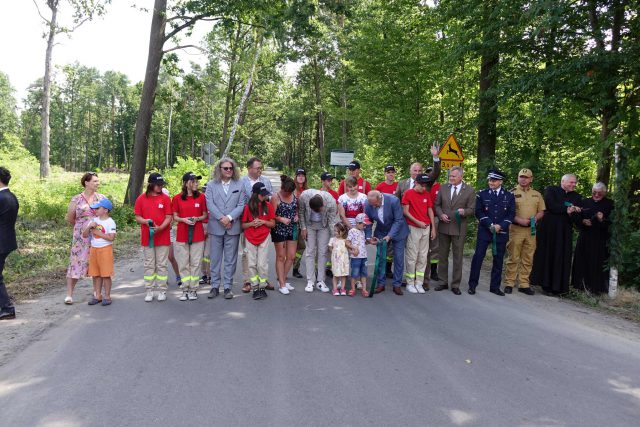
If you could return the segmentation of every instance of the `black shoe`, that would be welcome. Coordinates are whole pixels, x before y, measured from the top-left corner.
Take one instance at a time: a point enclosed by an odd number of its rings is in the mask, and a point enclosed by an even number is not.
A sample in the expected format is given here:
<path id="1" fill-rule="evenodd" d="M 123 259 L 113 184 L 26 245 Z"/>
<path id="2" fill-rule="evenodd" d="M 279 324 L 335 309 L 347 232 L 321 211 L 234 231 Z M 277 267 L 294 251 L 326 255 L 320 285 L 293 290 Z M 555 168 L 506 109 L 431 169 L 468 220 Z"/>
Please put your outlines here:
<path id="1" fill-rule="evenodd" d="M 430 289 L 429 282 L 423 282 L 423 288 L 425 291 L 429 291 Z"/>
<path id="2" fill-rule="evenodd" d="M 512 289 L 514 289 L 510 286 L 505 286 L 504 291 L 505 294 L 512 294 Z"/>
<path id="3" fill-rule="evenodd" d="M 469 287 L 468 292 L 471 295 L 475 295 L 476 293 L 475 289 L 471 288 L 470 289 Z"/>
<path id="4" fill-rule="evenodd" d="M 332 270 L 330 268 L 326 268 L 325 271 L 326 278 L 327 277 L 332 278 L 333 276 Z"/>
<path id="5" fill-rule="evenodd" d="M 263 297 L 262 292 L 262 290 L 258 288 L 255 288 L 253 291 L 253 293 L 252 298 L 255 300 L 261 299 Z"/>
<path id="6" fill-rule="evenodd" d="M 233 299 L 234 296 L 230 288 L 228 289 L 224 289 L 224 299 Z"/>
<path id="7" fill-rule="evenodd" d="M 431 266 L 431 270 L 430 279 L 436 281 L 440 281 L 437 271 L 438 264 L 436 263 L 432 263 Z"/>
<path id="8" fill-rule="evenodd" d="M 452 288 L 451 291 L 456 295 L 461 295 L 461 290 L 460 292 L 459 288 Z"/>
<path id="9" fill-rule="evenodd" d="M 533 295 L 536 293 L 531 288 L 527 287 L 528 288 L 518 288 L 518 292 L 525 293 L 523 294 L 529 295 Z M 506 289 L 505 290 L 506 292 Z"/>
<path id="10" fill-rule="evenodd" d="M 6 320 L 15 319 L 15 308 L 13 307 L 5 307 L 1 309 L 0 310 L 0 320 Z"/>
<path id="11" fill-rule="evenodd" d="M 260 291 L 262 295 L 263 298 L 267 298 L 268 296 L 268 295 L 265 288 L 261 289 L 260 290 Z"/>
<path id="12" fill-rule="evenodd" d="M 210 277 L 203 275 L 199 281 L 200 286 L 201 285 L 208 284 L 210 283 Z"/>
<path id="13" fill-rule="evenodd" d="M 294 268 L 292 273 L 293 277 L 298 278 L 303 278 L 303 276 L 299 271 L 297 268 Z"/>
<path id="14" fill-rule="evenodd" d="M 392 262 L 387 262 L 386 264 L 386 268 L 385 273 L 386 277 L 392 279 L 393 277 Z"/>
<path id="15" fill-rule="evenodd" d="M 434 291 L 440 291 L 444 290 L 449 289 L 448 285 L 444 284 L 443 285 L 439 285 L 434 288 Z"/>
<path id="16" fill-rule="evenodd" d="M 490 288 L 490 292 L 496 295 L 501 296 L 505 296 L 505 293 L 503 292 L 498 288 L 499 289 L 495 289 L 491 290 Z"/>
<path id="17" fill-rule="evenodd" d="M 212 288 L 209 292 L 209 293 L 207 297 L 208 299 L 212 299 L 218 296 L 219 294 L 219 288 Z"/>

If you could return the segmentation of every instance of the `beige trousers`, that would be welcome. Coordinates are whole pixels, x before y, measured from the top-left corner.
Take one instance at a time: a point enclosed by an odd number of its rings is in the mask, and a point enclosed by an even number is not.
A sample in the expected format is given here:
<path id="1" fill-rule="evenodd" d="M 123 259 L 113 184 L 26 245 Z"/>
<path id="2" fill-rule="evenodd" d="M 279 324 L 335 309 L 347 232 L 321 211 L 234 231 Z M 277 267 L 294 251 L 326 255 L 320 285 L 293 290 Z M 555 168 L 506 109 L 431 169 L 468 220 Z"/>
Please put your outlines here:
<path id="1" fill-rule="evenodd" d="M 254 245 L 247 240 L 246 243 L 246 254 L 249 280 L 252 286 L 256 286 L 265 287 L 268 279 L 268 253 L 271 242 L 270 236 L 269 236 L 259 245 Z"/>
<path id="2" fill-rule="evenodd" d="M 506 247 L 508 252 L 508 257 L 506 263 L 506 269 L 504 285 L 513 287 L 517 277 L 520 288 L 529 288 L 529 278 L 533 262 L 533 258 L 536 248 L 536 236 L 532 236 L 529 228 L 512 226 L 510 228 L 509 240 Z"/>
<path id="3" fill-rule="evenodd" d="M 201 271 L 201 262 L 203 257 L 205 242 L 201 241 L 202 242 L 195 242 L 190 245 L 188 243 L 176 242 L 174 244 L 174 255 L 178 264 L 179 270 L 183 285 L 183 290 L 194 290 L 198 288 Z"/>
<path id="4" fill-rule="evenodd" d="M 144 277 L 145 287 L 147 290 L 157 288 L 162 291 L 167 290 L 168 270 L 168 266 L 167 265 L 170 246 L 155 246 L 152 248 L 145 246 L 143 247 L 144 263 Z"/>
<path id="5" fill-rule="evenodd" d="M 406 242 L 405 253 L 405 274 L 407 285 L 422 284 L 424 280 L 425 271 L 429 252 L 430 234 L 430 226 L 424 229 L 416 227 L 409 226 L 410 232 Z"/>

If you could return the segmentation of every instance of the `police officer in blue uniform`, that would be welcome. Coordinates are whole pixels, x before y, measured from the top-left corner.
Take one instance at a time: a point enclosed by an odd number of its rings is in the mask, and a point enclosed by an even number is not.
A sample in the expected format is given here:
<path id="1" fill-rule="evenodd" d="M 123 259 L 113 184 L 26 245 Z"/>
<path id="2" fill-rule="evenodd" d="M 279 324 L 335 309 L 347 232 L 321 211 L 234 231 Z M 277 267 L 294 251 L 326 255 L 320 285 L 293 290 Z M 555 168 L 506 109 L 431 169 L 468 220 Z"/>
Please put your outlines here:
<path id="1" fill-rule="evenodd" d="M 513 194 L 501 187 L 505 174 L 498 170 L 490 170 L 488 176 L 488 188 L 477 192 L 475 214 L 479 222 L 478 226 L 476 247 L 472 261 L 468 283 L 469 287 L 468 293 L 474 295 L 479 279 L 481 267 L 488 247 L 492 247 L 493 252 L 493 263 L 491 273 L 490 292 L 500 296 L 505 295 L 500 288 L 503 266 L 503 261 L 508 240 L 509 227 L 515 219 L 515 199 Z"/>

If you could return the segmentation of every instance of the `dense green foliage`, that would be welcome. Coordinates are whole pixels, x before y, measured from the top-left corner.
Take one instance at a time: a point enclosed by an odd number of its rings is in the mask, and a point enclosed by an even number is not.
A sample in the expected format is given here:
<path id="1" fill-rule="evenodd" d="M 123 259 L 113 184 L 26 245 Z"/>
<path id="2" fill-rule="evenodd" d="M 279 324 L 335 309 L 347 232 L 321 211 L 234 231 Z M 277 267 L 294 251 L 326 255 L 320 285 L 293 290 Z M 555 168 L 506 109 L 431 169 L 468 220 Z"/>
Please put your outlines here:
<path id="1" fill-rule="evenodd" d="M 259 50 L 256 72 L 230 153 L 241 163 L 253 154 L 288 172 L 302 165 L 315 175 L 328 168 L 331 149 L 353 149 L 363 165 L 363 176 L 375 182 L 382 180 L 382 165 L 391 162 L 404 173 L 413 161 L 429 162 L 429 147 L 433 141 L 442 142 L 453 132 L 464 150 L 467 182 L 483 187 L 485 168 L 494 165 L 507 172 L 506 186 L 512 186 L 521 166 L 534 169 L 536 188 L 558 183 L 561 175 L 570 171 L 579 175 L 579 191 L 586 196 L 595 180 L 607 182 L 618 207 L 612 247 L 615 260 L 621 269 L 621 283 L 640 285 L 640 272 L 636 261 L 640 246 L 638 205 L 640 201 L 640 154 L 638 112 L 640 85 L 640 6 L 637 0 L 524 1 L 520 0 L 294 0 L 294 8 L 271 7 L 268 2 L 173 2 L 193 14 L 221 6 L 226 17 L 217 21 L 203 43 L 208 63 L 185 72 L 177 67 L 178 50 L 166 55 L 159 81 L 149 139 L 148 170 L 164 170 L 176 187 L 181 173 L 188 169 L 206 172 L 206 165 L 190 159 L 205 159 L 209 143 L 215 144 L 214 156 L 219 156 L 228 142 L 235 115 L 246 87 L 255 54 Z M 141 86 L 116 71 L 101 72 L 76 63 L 59 68 L 52 89 L 51 124 L 51 162 L 71 171 L 129 169 Z M 6 131 L 18 136 L 23 146 L 36 156 L 40 155 L 39 106 L 42 84 L 34 81 L 17 124 L 8 80 L 0 73 L 0 139 Z M 614 143 L 622 144 L 620 172 L 615 180 Z"/>

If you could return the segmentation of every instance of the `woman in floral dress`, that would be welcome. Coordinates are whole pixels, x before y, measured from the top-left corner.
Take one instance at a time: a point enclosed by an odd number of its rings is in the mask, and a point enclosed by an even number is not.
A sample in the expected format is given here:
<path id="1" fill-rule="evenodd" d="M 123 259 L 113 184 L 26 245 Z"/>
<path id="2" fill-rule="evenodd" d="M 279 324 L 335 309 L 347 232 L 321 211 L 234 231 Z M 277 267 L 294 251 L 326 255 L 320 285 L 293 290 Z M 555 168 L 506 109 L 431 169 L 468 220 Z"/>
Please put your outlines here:
<path id="1" fill-rule="evenodd" d="M 67 271 L 67 295 L 64 300 L 65 304 L 73 304 L 73 290 L 78 280 L 86 275 L 88 270 L 90 246 L 90 237 L 84 238 L 81 232 L 84 226 L 93 219 L 95 215 L 90 206 L 105 197 L 105 196 L 96 192 L 99 186 L 99 179 L 97 174 L 93 172 L 87 172 L 82 176 L 81 181 L 84 191 L 72 198 L 68 208 L 66 219 L 70 224 L 74 226 L 71 250 L 70 261 Z"/>

